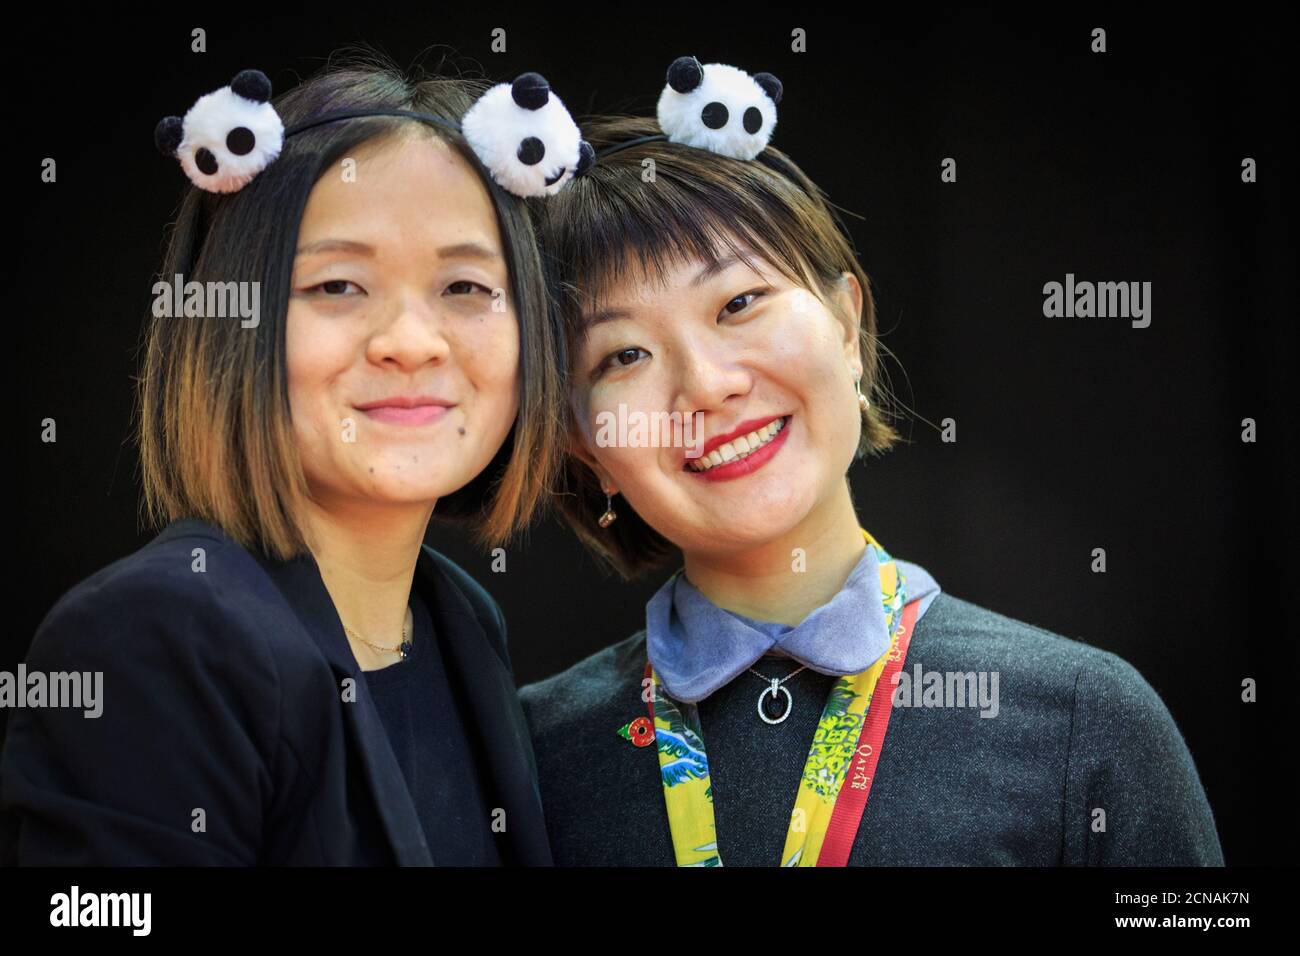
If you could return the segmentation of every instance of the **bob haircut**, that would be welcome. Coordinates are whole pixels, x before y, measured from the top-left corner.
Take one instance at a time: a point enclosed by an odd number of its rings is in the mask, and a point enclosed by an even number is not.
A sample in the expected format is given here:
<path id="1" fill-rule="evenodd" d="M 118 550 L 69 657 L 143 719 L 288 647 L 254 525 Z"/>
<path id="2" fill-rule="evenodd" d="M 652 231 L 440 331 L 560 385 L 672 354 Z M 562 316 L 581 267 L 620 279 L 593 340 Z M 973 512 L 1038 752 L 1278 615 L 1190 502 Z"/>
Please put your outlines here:
<path id="1" fill-rule="evenodd" d="M 486 469 L 467 486 L 439 500 L 434 515 L 472 524 L 479 545 L 498 543 L 519 531 L 545 500 L 558 458 L 563 426 L 554 411 L 562 401 L 562 373 L 555 335 L 546 319 L 546 289 L 528 204 L 498 187 L 467 144 L 454 133 L 412 118 L 366 117 L 328 123 L 286 139 L 281 155 L 238 193 L 218 196 L 190 186 L 171 232 L 161 278 L 182 274 L 186 281 L 260 281 L 261 321 L 255 329 L 244 329 L 239 322 L 150 317 L 145 330 L 136 410 L 145 520 L 157 526 L 185 516 L 209 520 L 241 544 L 285 561 L 308 550 L 301 515 L 309 493 L 292 430 L 287 377 L 285 327 L 299 224 L 314 184 L 340 159 L 364 144 L 417 130 L 441 138 L 460 153 L 485 183 L 496 213 L 520 335 L 521 393 L 518 417 L 501 449 Z M 491 84 L 478 78 L 407 77 L 382 55 L 362 48 L 333 61 L 324 71 L 273 101 L 286 126 L 329 111 L 353 108 L 400 109 L 430 113 L 456 122 Z"/>
<path id="2" fill-rule="evenodd" d="M 585 333 L 585 318 L 607 290 L 635 265 L 637 276 L 659 281 L 670 266 L 695 261 L 716 263 L 720 250 L 741 254 L 746 244 L 786 277 L 811 292 L 838 314 L 830 293 L 841 287 L 841 273 L 852 272 L 865 293 L 860 325 L 860 351 L 863 365 L 862 390 L 873 402 L 862 417 L 863 429 L 855 458 L 883 453 L 900 438 L 881 409 L 890 394 L 881 379 L 874 299 L 868 279 L 840 219 L 822 191 L 784 154 L 769 145 L 754 161 L 737 160 L 696 148 L 658 140 L 627 147 L 598 160 L 588 173 L 538 208 L 540 237 L 552 298 L 553 316 L 569 356 L 577 355 Z M 585 546 L 626 579 L 661 565 L 678 551 L 629 507 L 621 508 L 618 520 L 603 530 L 597 520 L 607 503 L 594 472 L 572 453 L 572 443 L 580 440 L 575 372 L 570 362 L 566 425 L 570 447 L 563 455 L 557 505 Z M 661 132 L 654 118 L 602 116 L 583 121 L 584 136 L 596 149 Z M 653 181 L 642 177 L 653 168 Z"/>

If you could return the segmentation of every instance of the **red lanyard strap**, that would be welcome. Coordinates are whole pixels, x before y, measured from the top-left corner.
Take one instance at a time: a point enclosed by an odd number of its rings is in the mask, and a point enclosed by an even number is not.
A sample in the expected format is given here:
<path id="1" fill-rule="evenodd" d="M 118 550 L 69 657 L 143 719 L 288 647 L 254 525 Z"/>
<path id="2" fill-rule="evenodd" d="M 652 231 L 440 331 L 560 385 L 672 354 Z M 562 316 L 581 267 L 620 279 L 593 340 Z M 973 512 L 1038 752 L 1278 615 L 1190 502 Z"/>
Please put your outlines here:
<path id="1" fill-rule="evenodd" d="M 872 703 L 865 716 L 854 761 L 848 770 L 837 799 L 817 861 L 817 867 L 846 866 L 868 799 L 892 711 L 894 677 L 903 667 L 920 601 L 915 599 L 904 607 L 895 645 L 891 647 L 887 663 L 878 680 L 872 694 Z"/>

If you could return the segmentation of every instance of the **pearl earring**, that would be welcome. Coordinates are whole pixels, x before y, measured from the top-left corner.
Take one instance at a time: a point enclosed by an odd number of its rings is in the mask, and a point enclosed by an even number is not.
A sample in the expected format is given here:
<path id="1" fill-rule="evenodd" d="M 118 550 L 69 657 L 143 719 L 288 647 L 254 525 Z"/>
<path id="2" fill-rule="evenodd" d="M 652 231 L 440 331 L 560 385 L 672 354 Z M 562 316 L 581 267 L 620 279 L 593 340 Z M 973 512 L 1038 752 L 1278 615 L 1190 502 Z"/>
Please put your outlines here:
<path id="1" fill-rule="evenodd" d="M 602 487 L 602 491 L 605 493 L 607 500 L 607 507 L 604 513 L 599 517 L 598 522 L 599 526 L 603 529 L 607 528 L 613 523 L 617 516 L 616 512 L 612 509 L 612 500 L 610 492 Z"/>
<path id="2" fill-rule="evenodd" d="M 861 380 L 860 376 L 855 383 L 859 405 L 862 412 L 866 413 L 870 407 L 870 400 L 862 393 L 860 385 Z"/>

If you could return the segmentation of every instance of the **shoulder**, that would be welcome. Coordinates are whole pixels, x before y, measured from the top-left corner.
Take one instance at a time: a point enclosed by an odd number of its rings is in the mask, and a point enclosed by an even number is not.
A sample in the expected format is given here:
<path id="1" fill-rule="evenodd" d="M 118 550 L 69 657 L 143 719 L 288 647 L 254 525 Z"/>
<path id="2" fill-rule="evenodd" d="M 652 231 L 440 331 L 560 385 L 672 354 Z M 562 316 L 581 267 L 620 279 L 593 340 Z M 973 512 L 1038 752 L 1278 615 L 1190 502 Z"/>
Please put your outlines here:
<path id="1" fill-rule="evenodd" d="M 466 598 L 477 615 L 486 623 L 492 624 L 496 628 L 504 630 L 504 617 L 498 604 L 485 588 L 458 564 L 448 557 L 430 546 L 426 545 L 422 549 L 438 569 Z"/>
<path id="2" fill-rule="evenodd" d="M 254 863 L 262 836 L 262 810 L 293 749 L 283 732 L 284 715 L 307 724 L 321 738 L 321 722 L 311 718 L 333 700 L 327 692 L 299 696 L 286 707 L 287 688 L 304 677 L 294 673 L 295 651 L 290 613 L 253 555 L 209 526 L 189 522 L 172 526 L 135 553 L 100 570 L 67 592 L 46 616 L 21 667 L 38 696 L 11 717 L 0 762 L 0 807 L 22 826 L 13 830 L 14 852 L 33 862 L 121 862 Z M 191 810 L 202 807 L 211 814 L 209 831 L 199 837 L 190 832 Z"/>
<path id="3" fill-rule="evenodd" d="M 100 569 L 67 591 L 52 608 L 44 623 L 70 615 L 104 611 L 115 608 L 141 615 L 159 614 L 174 607 L 186 607 L 198 613 L 222 596 L 237 596 L 239 580 L 267 576 L 253 555 L 207 522 L 187 521 L 174 523 L 138 550 Z"/>
<path id="4" fill-rule="evenodd" d="M 1188 767 L 1191 761 L 1185 742 L 1163 699 L 1135 666 L 1114 653 L 942 593 L 916 626 L 914 643 L 923 666 L 940 670 L 997 670 L 1004 698 L 1015 703 L 1022 714 L 1043 716 L 1047 707 L 1069 721 L 1070 760 L 1073 770 L 1083 770 L 1087 765 L 1124 764 L 1131 768 Z M 913 665 L 913 654 L 909 651 L 907 666 Z"/>
<path id="5" fill-rule="evenodd" d="M 1132 769 L 1192 765 L 1190 753 L 1171 713 L 1158 692 L 1136 667 L 1115 653 L 1100 651 L 1080 669 L 1076 682 L 1073 744 L 1076 759 L 1087 760 L 1089 747 L 1095 749 L 1098 760 L 1124 760 Z"/>
<path id="6" fill-rule="evenodd" d="M 110 564 L 74 586 L 59 599 L 40 625 L 29 652 L 30 662 L 89 666 L 97 660 L 116 660 L 145 667 L 165 659 L 196 664 L 240 661 L 252 673 L 260 660 L 270 666 L 263 625 L 258 624 L 267 603 L 279 600 L 267 575 L 253 555 L 207 522 L 186 521 L 174 523 L 137 551 Z"/>
<path id="7" fill-rule="evenodd" d="M 1099 670 L 1129 680 L 1142 681 L 1136 670 L 1114 654 L 1084 642 L 941 592 L 916 625 L 908 663 L 916 659 L 935 669 L 982 670 L 999 671 L 1005 686 L 1009 680 L 1073 698 L 1082 674 Z"/>
<path id="8" fill-rule="evenodd" d="M 506 622 L 499 604 L 483 586 L 458 564 L 450 558 L 428 545 L 423 545 L 422 552 L 445 580 L 465 598 L 479 623 L 508 667 L 510 663 L 508 651 Z"/>
<path id="9" fill-rule="evenodd" d="M 621 641 L 605 648 L 552 676 L 520 688 L 520 699 L 535 736 L 559 729 L 564 724 L 598 719 L 602 712 L 625 714 L 636 708 L 639 699 L 646 661 L 645 632 L 641 630 Z"/>

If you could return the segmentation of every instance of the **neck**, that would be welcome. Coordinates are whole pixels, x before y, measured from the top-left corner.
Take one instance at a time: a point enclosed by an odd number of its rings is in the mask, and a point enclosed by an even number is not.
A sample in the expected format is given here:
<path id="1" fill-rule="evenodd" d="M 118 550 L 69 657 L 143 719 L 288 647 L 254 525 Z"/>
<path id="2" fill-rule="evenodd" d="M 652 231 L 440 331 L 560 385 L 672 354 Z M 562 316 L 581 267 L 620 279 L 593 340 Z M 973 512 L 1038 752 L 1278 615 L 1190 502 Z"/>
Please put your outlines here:
<path id="1" fill-rule="evenodd" d="M 830 601 L 841 590 L 866 547 L 845 479 L 833 498 L 814 509 L 800 524 L 780 536 L 737 552 L 684 552 L 685 574 L 692 584 L 718 607 L 753 618 L 796 626 L 814 610 Z M 795 549 L 803 549 L 802 563 L 797 563 Z"/>
<path id="2" fill-rule="evenodd" d="M 308 506 L 307 525 L 311 551 L 342 623 L 367 641 L 394 648 L 401 641 L 416 563 L 433 506 L 429 504 L 378 507 L 370 503 L 360 504 L 312 501 Z"/>

